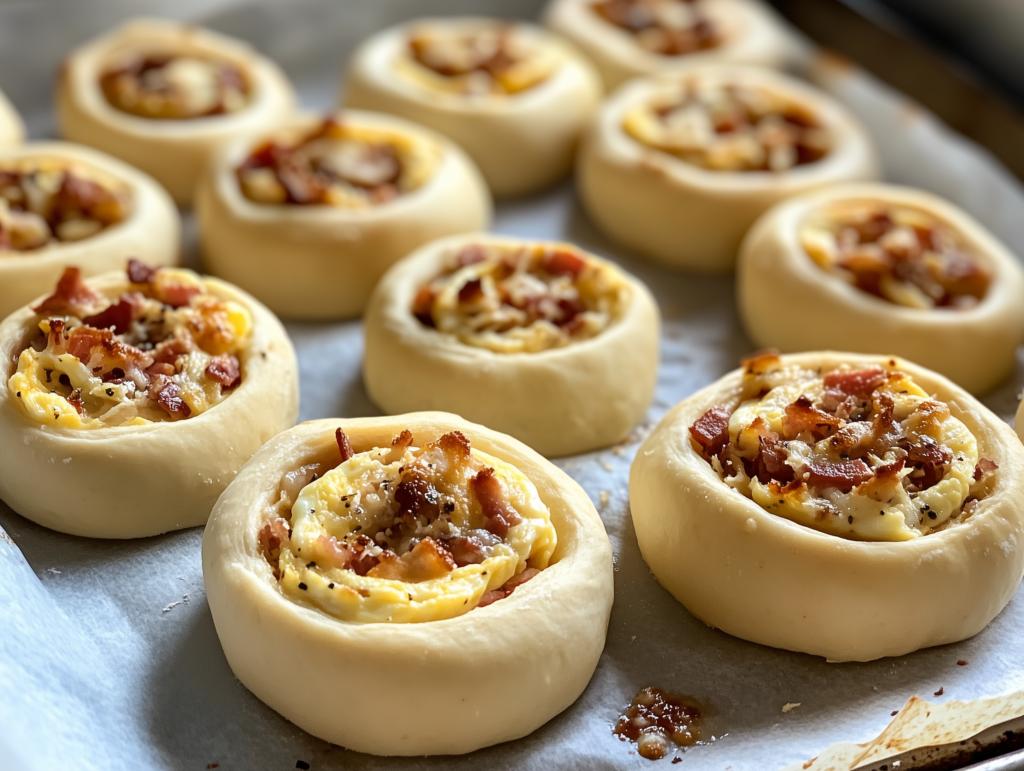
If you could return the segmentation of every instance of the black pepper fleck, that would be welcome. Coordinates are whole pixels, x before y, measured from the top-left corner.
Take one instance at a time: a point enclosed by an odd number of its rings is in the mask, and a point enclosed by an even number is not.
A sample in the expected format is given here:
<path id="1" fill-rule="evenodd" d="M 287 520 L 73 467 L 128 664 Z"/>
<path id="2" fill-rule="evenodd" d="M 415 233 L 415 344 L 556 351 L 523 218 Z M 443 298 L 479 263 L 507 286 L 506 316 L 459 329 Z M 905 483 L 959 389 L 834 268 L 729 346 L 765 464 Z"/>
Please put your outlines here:
<path id="1" fill-rule="evenodd" d="M 332 581 L 328 586 L 329 589 L 333 589 L 335 586 L 335 585 Z"/>
<path id="2" fill-rule="evenodd" d="M 928 511 L 928 517 L 931 519 L 935 519 L 937 518 L 937 514 L 933 511 Z"/>
<path id="3" fill-rule="evenodd" d="M 882 516 L 884 516 L 884 510 L 882 510 L 878 513 Z"/>
<path id="4" fill-rule="evenodd" d="M 106 394 L 109 396 L 113 396 L 114 394 L 114 390 L 111 388 L 107 388 L 106 390 Z"/>
<path id="5" fill-rule="evenodd" d="M 305 591 L 308 587 L 307 586 L 303 581 L 298 584 L 298 588 Z"/>
<path id="6" fill-rule="evenodd" d="M 304 771 L 308 771 L 310 768 L 310 764 L 302 760 L 297 760 L 295 766 L 297 769 L 301 769 Z"/>
<path id="7" fill-rule="evenodd" d="M 311 561 L 306 564 L 306 568 L 312 568 L 316 566 L 316 562 L 315 561 Z"/>
<path id="8" fill-rule="evenodd" d="M 851 524 L 853 523 L 853 517 L 854 516 L 850 515 L 848 517 L 848 523 Z"/>

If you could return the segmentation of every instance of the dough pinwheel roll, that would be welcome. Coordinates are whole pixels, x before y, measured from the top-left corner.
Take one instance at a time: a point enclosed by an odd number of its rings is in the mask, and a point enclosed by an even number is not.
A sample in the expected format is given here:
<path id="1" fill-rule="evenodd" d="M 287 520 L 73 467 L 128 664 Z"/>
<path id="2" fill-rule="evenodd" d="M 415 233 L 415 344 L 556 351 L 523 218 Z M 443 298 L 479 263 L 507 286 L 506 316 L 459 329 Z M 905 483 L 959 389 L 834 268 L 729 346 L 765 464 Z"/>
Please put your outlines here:
<path id="1" fill-rule="evenodd" d="M 203 574 L 216 629 L 234 674 L 265 703 L 313 735 L 357 751 L 381 755 L 460 754 L 526 735 L 572 704 L 589 682 L 603 649 L 613 592 L 611 548 L 599 516 L 583 490 L 567 475 L 516 440 L 446 413 L 420 413 L 393 417 L 306 422 L 270 441 L 243 469 L 218 502 L 203 539 Z M 386 715 L 366 707 L 367 693 L 401 695 L 388 700 Z M 302 683 L 301 689 L 280 681 L 281 657 L 288 661 L 289 681 Z"/>
<path id="2" fill-rule="evenodd" d="M 716 62 L 742 64 L 779 69 L 787 64 L 794 42 L 774 14 L 760 0 L 552 0 L 545 12 L 546 25 L 570 39 L 596 65 L 609 91 L 634 77 L 675 71 L 695 63 Z"/>
<path id="3" fill-rule="evenodd" d="M 578 185 L 584 208 L 610 239 L 666 266 L 704 273 L 728 272 L 734 268 L 740 243 L 748 227 L 767 209 L 783 199 L 814 189 L 839 183 L 874 179 L 878 165 L 869 136 L 851 114 L 830 96 L 792 78 L 772 71 L 731 65 L 701 65 L 672 76 L 635 80 L 608 99 L 585 137 L 580 153 Z"/>
<path id="4" fill-rule="evenodd" d="M 349 110 L 335 117 L 299 117 L 269 136 L 238 141 L 226 148 L 208 168 L 196 196 L 204 260 L 211 272 L 246 289 L 283 318 L 334 319 L 360 315 L 376 282 L 392 264 L 427 241 L 450 234 L 486 228 L 491 218 L 491 199 L 476 167 L 456 145 L 433 132 L 396 117 Z"/>
<path id="5" fill-rule="evenodd" d="M 704 622 L 743 639 L 840 661 L 866 661 L 966 639 L 980 632 L 1013 597 L 1024 569 L 1024 447 L 1004 422 L 949 379 L 902 359 L 829 352 L 783 356 L 763 355 L 674 407 L 644 443 L 630 472 L 631 512 L 643 558 L 665 588 Z"/>
<path id="6" fill-rule="evenodd" d="M 50 290 L 68 266 L 77 266 L 85 277 L 125 268 L 130 257 L 153 266 L 173 266 L 180 260 L 181 227 L 177 210 L 167 193 L 149 176 L 101 152 L 67 143 L 39 142 L 0 150 L 0 319 Z"/>
<path id="7" fill-rule="evenodd" d="M 53 294 L 9 316 L 0 326 L 0 361 L 7 362 L 0 400 L 0 446 L 16 448 L 0 466 L 0 497 L 18 513 L 46 527 L 76 535 L 105 538 L 142 537 L 205 523 L 218 497 L 244 463 L 271 437 L 295 424 L 298 405 L 297 366 L 291 344 L 277 319 L 249 296 L 223 282 L 180 269 L 154 269 L 132 259 L 126 272 L 108 273 L 84 283 L 78 268 L 67 268 Z"/>
<path id="8" fill-rule="evenodd" d="M 483 18 L 420 19 L 376 34 L 362 44 L 353 56 L 343 98 L 348 106 L 400 115 L 434 129 L 458 143 L 475 160 L 493 193 L 500 197 L 527 195 L 550 185 L 570 172 L 579 138 L 601 99 L 601 81 L 590 63 L 550 32 L 530 24 Z"/>
<path id="9" fill-rule="evenodd" d="M 815 350 L 831 346 L 844 350 L 901 355 L 948 377 L 972 393 L 983 393 L 1007 377 L 1015 365 L 1017 347 L 1024 341 L 1024 273 L 1016 257 L 972 217 L 954 205 L 924 191 L 888 185 L 846 185 L 813 192 L 779 204 L 757 221 L 743 244 L 738 265 L 737 302 L 748 334 L 757 345 L 789 351 Z"/>
<path id="10" fill-rule="evenodd" d="M 25 128 L 21 117 L 2 91 L 0 91 L 0 148 L 18 144 L 25 140 Z"/>
<path id="11" fill-rule="evenodd" d="M 72 51 L 62 70 L 58 86 L 57 109 L 63 138 L 103 150 L 154 176 L 182 207 L 191 205 L 196 182 L 210 155 L 224 142 L 278 124 L 293 111 L 296 99 L 291 85 L 279 67 L 242 42 L 193 25 L 153 19 L 136 19 Z"/>
<path id="12" fill-rule="evenodd" d="M 392 268 L 377 287 L 366 313 L 364 379 L 369 395 L 384 410 L 392 414 L 430 409 L 451 411 L 511 435 L 548 457 L 581 453 L 609 445 L 624 438 L 643 417 L 654 394 L 659 356 L 659 312 L 646 286 L 614 265 L 570 244 L 542 242 L 471 233 L 429 244 Z"/>

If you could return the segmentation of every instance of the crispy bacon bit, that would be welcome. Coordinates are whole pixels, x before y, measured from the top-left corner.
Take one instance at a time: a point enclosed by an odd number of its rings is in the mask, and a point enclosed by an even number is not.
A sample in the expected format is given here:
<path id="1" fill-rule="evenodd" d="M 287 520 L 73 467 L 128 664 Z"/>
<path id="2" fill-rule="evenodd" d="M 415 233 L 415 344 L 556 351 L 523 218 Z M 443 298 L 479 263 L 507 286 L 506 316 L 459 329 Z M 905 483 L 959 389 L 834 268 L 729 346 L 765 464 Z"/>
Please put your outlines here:
<path id="1" fill-rule="evenodd" d="M 455 461 L 464 461 L 470 458 L 471 445 L 469 440 L 461 431 L 453 431 L 442 436 L 438 439 L 437 443 L 440 448 Z"/>
<path id="2" fill-rule="evenodd" d="M 118 340 L 110 330 L 100 330 L 81 325 L 73 330 L 67 341 L 67 352 L 88 366 L 96 374 L 112 372 L 115 368 L 122 371 L 121 377 L 128 376 L 138 384 L 142 385 L 146 382 L 145 371 L 154 361 L 150 355 L 139 349 Z M 51 329 L 54 322 L 51 320 Z"/>
<path id="3" fill-rule="evenodd" d="M 99 329 L 111 329 L 117 335 L 125 334 L 129 329 L 135 308 L 131 301 L 122 298 L 116 303 L 109 306 L 99 313 L 83 318 L 83 324 Z"/>
<path id="4" fill-rule="evenodd" d="M 809 475 L 808 480 L 809 485 L 819 488 L 835 487 L 842 492 L 849 492 L 856 486 L 864 482 L 871 474 L 871 470 L 864 461 L 859 460 L 843 461 L 835 463 L 822 461 L 811 461 L 807 463 L 806 470 Z"/>
<path id="5" fill-rule="evenodd" d="M 412 311 L 414 316 L 424 325 L 432 328 L 436 326 L 432 313 L 433 306 L 435 298 L 435 292 L 428 286 L 424 286 L 419 288 L 413 303 Z"/>
<path id="6" fill-rule="evenodd" d="M 77 413 L 81 415 L 83 411 L 83 407 L 82 394 L 80 389 L 74 389 L 70 395 L 66 397 L 66 401 L 74 407 Z"/>
<path id="7" fill-rule="evenodd" d="M 846 396 L 869 396 L 887 380 L 887 374 L 881 367 L 868 367 L 859 370 L 841 371 L 835 371 L 828 373 L 824 376 L 824 383 L 826 390 L 835 391 Z"/>
<path id="8" fill-rule="evenodd" d="M 235 356 L 228 354 L 222 354 L 211 359 L 206 369 L 206 373 L 211 379 L 220 384 L 223 388 L 228 389 L 236 387 L 241 381 L 240 363 Z"/>
<path id="9" fill-rule="evenodd" d="M 747 358 L 741 360 L 741 366 L 747 375 L 758 375 L 763 374 L 776 368 L 781 363 L 779 350 L 771 349 L 758 352 Z"/>
<path id="10" fill-rule="evenodd" d="M 565 275 L 574 279 L 578 278 L 587 265 L 586 261 L 577 253 L 565 250 L 554 250 L 545 255 L 543 266 L 544 270 L 553 275 Z"/>
<path id="11" fill-rule="evenodd" d="M 469 304 L 477 301 L 483 297 L 482 282 L 481 278 L 473 278 L 468 281 L 459 289 L 458 296 L 459 303 L 465 304 Z"/>
<path id="12" fill-rule="evenodd" d="M 974 477 L 975 481 L 980 481 L 987 475 L 995 472 L 999 467 L 997 463 L 988 458 L 982 457 L 979 460 L 974 473 Z"/>
<path id="13" fill-rule="evenodd" d="M 190 305 L 193 298 L 203 293 L 202 286 L 169 282 L 156 285 L 154 295 L 156 299 L 173 308 L 180 308 Z"/>
<path id="14" fill-rule="evenodd" d="M 347 435 L 342 428 L 338 427 L 336 431 L 335 435 L 341 458 L 341 462 L 343 463 L 350 459 L 354 454 L 353 450 Z"/>
<path id="15" fill-rule="evenodd" d="M 188 418 L 191 414 L 191 409 L 181 397 L 181 386 L 161 375 L 156 375 L 149 387 L 149 395 L 172 417 Z"/>
<path id="16" fill-rule="evenodd" d="M 91 289 L 83 282 L 80 269 L 73 267 L 67 267 L 58 282 L 55 292 L 32 309 L 35 313 L 43 315 L 49 314 L 79 316 L 88 315 L 91 310 L 103 301 L 103 297 Z"/>
<path id="17" fill-rule="evenodd" d="M 379 564 L 380 558 L 368 551 L 367 547 L 372 545 L 373 541 L 365 535 L 361 535 L 349 542 L 338 542 L 334 537 L 321 534 L 317 541 L 317 564 L 325 568 L 334 568 L 351 570 L 361 576 L 365 576 Z"/>
<path id="18" fill-rule="evenodd" d="M 130 258 L 128 262 L 127 272 L 130 282 L 134 284 L 145 285 L 151 284 L 158 270 L 149 266 L 135 258 Z"/>
<path id="19" fill-rule="evenodd" d="M 380 561 L 368 574 L 370 577 L 408 582 L 420 582 L 442 578 L 457 567 L 455 562 L 447 551 L 439 546 L 437 542 L 428 537 L 420 541 L 407 553 L 399 557 L 394 552 L 386 551 L 381 554 Z"/>
<path id="20" fill-rule="evenodd" d="M 153 357 L 155 361 L 174 365 L 177 361 L 179 357 L 186 355 L 196 349 L 192 337 L 186 334 L 179 336 L 160 342 L 153 351 Z"/>
<path id="21" fill-rule="evenodd" d="M 789 453 L 776 439 L 762 435 L 759 440 L 759 451 L 754 461 L 751 476 L 756 477 L 762 484 L 766 484 L 770 481 L 774 480 L 785 483 L 794 479 L 794 471 L 786 462 Z"/>
<path id="22" fill-rule="evenodd" d="M 393 440 L 391 450 L 382 458 L 382 462 L 387 465 L 396 462 L 402 458 L 407 448 L 412 446 L 414 440 L 411 431 L 404 429 L 400 435 Z"/>
<path id="23" fill-rule="evenodd" d="M 725 447 L 729 440 L 729 421 L 732 414 L 724 408 L 716 406 L 704 413 L 689 429 L 692 438 L 700 447 L 705 457 L 717 456 Z"/>
<path id="24" fill-rule="evenodd" d="M 287 521 L 279 517 L 272 520 L 261 529 L 258 534 L 258 546 L 259 552 L 270 565 L 276 578 L 280 578 L 279 571 L 279 561 L 281 546 L 290 536 L 290 531 Z"/>
<path id="25" fill-rule="evenodd" d="M 895 461 L 876 468 L 873 476 L 857 486 L 857 493 L 863 495 L 881 503 L 889 503 L 901 486 L 901 473 L 905 467 L 907 458 L 901 457 Z"/>
<path id="26" fill-rule="evenodd" d="M 802 394 L 794 403 L 787 405 L 782 423 L 785 437 L 795 437 L 805 432 L 810 433 L 816 442 L 828 437 L 842 426 L 842 421 L 814 407 L 810 399 Z"/>
<path id="27" fill-rule="evenodd" d="M 487 525 L 488 530 L 501 538 L 506 537 L 510 527 L 519 523 L 521 519 L 517 512 L 510 506 L 504 498 L 502 489 L 493 468 L 486 468 L 471 479 L 469 485 L 481 506 Z"/>
<path id="28" fill-rule="evenodd" d="M 484 551 L 484 543 L 476 536 L 458 536 L 457 537 L 444 539 L 443 544 L 449 551 L 457 566 L 462 567 L 469 564 L 481 564 L 486 557 Z"/>
<path id="29" fill-rule="evenodd" d="M 533 568 L 526 568 L 525 570 L 509 579 L 507 582 L 497 589 L 488 591 L 483 594 L 476 607 L 479 608 L 485 607 L 509 596 L 515 589 L 538 575 L 540 571 Z"/>
<path id="30" fill-rule="evenodd" d="M 174 365 L 166 362 L 156 362 L 145 370 L 146 374 L 151 376 L 160 375 L 170 377 L 177 373 Z"/>

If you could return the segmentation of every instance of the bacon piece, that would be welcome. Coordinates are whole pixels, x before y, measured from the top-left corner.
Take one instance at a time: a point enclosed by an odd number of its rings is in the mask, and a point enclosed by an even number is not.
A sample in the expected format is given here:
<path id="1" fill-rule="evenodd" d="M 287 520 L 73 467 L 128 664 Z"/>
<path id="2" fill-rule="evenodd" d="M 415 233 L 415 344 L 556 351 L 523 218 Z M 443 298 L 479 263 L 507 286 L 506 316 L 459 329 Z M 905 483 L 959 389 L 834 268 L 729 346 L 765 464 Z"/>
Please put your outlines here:
<path id="1" fill-rule="evenodd" d="M 59 348 L 63 346 L 67 339 L 65 330 L 66 326 L 65 322 L 61 319 L 52 319 L 48 320 L 49 330 L 47 337 L 47 348 Z"/>
<path id="2" fill-rule="evenodd" d="M 174 308 L 189 306 L 193 298 L 203 293 L 202 287 L 191 284 L 169 282 L 159 284 L 154 293 L 155 299 Z"/>
<path id="3" fill-rule="evenodd" d="M 483 297 L 482 280 L 479 278 L 473 278 L 465 283 L 459 290 L 458 295 L 458 302 L 461 304 L 467 304 L 475 302 Z"/>
<path id="4" fill-rule="evenodd" d="M 987 475 L 995 472 L 999 467 L 997 463 L 988 458 L 982 457 L 979 460 L 974 473 L 974 481 L 980 481 Z"/>
<path id="5" fill-rule="evenodd" d="M 476 607 L 479 608 L 484 607 L 509 596 L 515 589 L 538 575 L 540 571 L 534 568 L 526 568 L 525 570 L 509 579 L 507 582 L 497 589 L 488 591 L 483 594 Z"/>
<path id="6" fill-rule="evenodd" d="M 785 408 L 785 414 L 782 421 L 783 434 L 786 439 L 793 439 L 805 432 L 810 433 L 817 442 L 828 437 L 841 427 L 842 421 L 829 414 L 815 408 L 809 398 L 805 395 L 801 395 L 796 401 Z"/>
<path id="7" fill-rule="evenodd" d="M 469 439 L 460 431 L 453 431 L 441 436 L 437 441 L 437 446 L 448 455 L 451 460 L 457 463 L 467 461 L 470 457 L 470 453 L 471 447 Z"/>
<path id="8" fill-rule="evenodd" d="M 403 456 L 406 449 L 412 445 L 413 441 L 413 435 L 407 428 L 393 440 L 391 449 L 382 459 L 383 464 L 390 464 L 400 460 Z"/>
<path id="9" fill-rule="evenodd" d="M 191 414 L 191 409 L 181 397 L 181 389 L 179 385 L 163 375 L 155 375 L 147 393 L 171 417 L 188 418 Z"/>
<path id="10" fill-rule="evenodd" d="M 275 576 L 279 578 L 279 561 L 281 545 L 290 537 L 290 531 L 288 523 L 285 519 L 277 517 L 261 528 L 258 534 L 257 543 L 259 552 L 271 566 Z"/>
<path id="11" fill-rule="evenodd" d="M 182 331 L 182 333 L 176 336 L 160 342 L 155 348 L 153 352 L 153 357 L 155 361 L 173 365 L 177 363 L 178 358 L 196 350 L 196 346 L 190 335 L 186 332 Z"/>
<path id="12" fill-rule="evenodd" d="M 58 282 L 55 292 L 32 309 L 37 314 L 71 315 L 81 317 L 88 314 L 104 301 L 103 296 L 89 288 L 82 280 L 81 271 L 75 267 L 67 267 Z"/>
<path id="13" fill-rule="evenodd" d="M 834 371 L 824 375 L 824 383 L 826 390 L 838 392 L 844 396 L 869 396 L 886 381 L 887 375 L 883 369 L 878 366 L 848 371 Z"/>
<path id="14" fill-rule="evenodd" d="M 112 329 L 116 335 L 127 333 L 135 311 L 135 306 L 132 301 L 122 297 L 119 301 L 96 314 L 82 318 L 85 325 L 100 329 Z"/>
<path id="15" fill-rule="evenodd" d="M 350 459 L 354 454 L 352 447 L 346 433 L 345 433 L 341 427 L 337 428 L 335 436 L 337 445 L 341 456 L 341 462 L 343 463 Z"/>
<path id="16" fill-rule="evenodd" d="M 586 260 L 576 253 L 559 249 L 546 254 L 543 259 L 543 269 L 553 275 L 564 275 L 576 279 L 580 275 L 587 265 Z"/>
<path id="17" fill-rule="evenodd" d="M 160 375 L 169 377 L 176 374 L 176 367 L 172 364 L 161 362 L 156 362 L 145 370 L 146 374 L 151 376 Z"/>
<path id="18" fill-rule="evenodd" d="M 158 270 L 149 266 L 135 258 L 130 258 L 128 262 L 127 273 L 130 282 L 134 284 L 146 285 L 151 284 Z"/>
<path id="19" fill-rule="evenodd" d="M 759 451 L 752 465 L 751 473 L 747 474 L 752 477 L 756 476 L 763 485 L 772 481 L 787 483 L 793 480 L 795 475 L 793 468 L 786 463 L 788 452 L 778 441 L 770 437 L 761 436 Z"/>
<path id="20" fill-rule="evenodd" d="M 845 493 L 850 491 L 854 487 L 864 482 L 871 474 L 871 469 L 860 459 L 833 463 L 825 461 L 809 461 L 805 468 L 809 476 L 807 481 L 810 486 L 821 488 L 834 487 Z"/>
<path id="21" fill-rule="evenodd" d="M 464 267 L 486 261 L 487 255 L 483 246 L 476 244 L 472 244 L 463 248 L 455 258 L 455 263 L 458 268 Z"/>
<path id="22" fill-rule="evenodd" d="M 481 564 L 486 558 L 483 541 L 474 536 L 458 536 L 453 538 L 443 539 L 442 543 L 449 551 L 458 568 L 471 564 Z"/>
<path id="23" fill-rule="evenodd" d="M 485 520 L 487 530 L 501 538 L 505 538 L 510 527 L 520 523 L 521 519 L 517 512 L 512 508 L 504 498 L 502 489 L 493 468 L 487 468 L 482 470 L 470 480 L 469 485 L 481 506 Z"/>
<path id="24" fill-rule="evenodd" d="M 902 485 L 900 473 L 905 468 L 907 457 L 899 457 L 894 462 L 875 468 L 873 476 L 857 486 L 856 493 L 865 496 L 881 503 L 886 503 L 890 502 Z"/>
<path id="25" fill-rule="evenodd" d="M 732 414 L 723 407 L 715 406 L 703 414 L 689 429 L 692 438 L 700 447 L 705 457 L 712 457 L 718 455 L 724 448 L 729 440 L 729 421 Z"/>
<path id="26" fill-rule="evenodd" d="M 122 370 L 120 377 L 128 376 L 141 388 L 146 386 L 149 380 L 144 371 L 155 362 L 152 356 L 141 350 L 118 340 L 110 330 L 99 330 L 86 326 L 80 326 L 73 330 L 67 341 L 67 352 L 88 366 L 95 374 L 111 372 L 116 369 Z"/>
<path id="27" fill-rule="evenodd" d="M 427 537 L 417 543 L 411 551 L 399 557 L 392 552 L 385 552 L 380 556 L 380 561 L 367 575 L 374 578 L 388 579 L 414 583 L 442 578 L 457 567 L 455 562 L 447 551 L 431 538 Z"/>
<path id="28" fill-rule="evenodd" d="M 432 314 L 433 306 L 435 298 L 434 291 L 428 286 L 423 286 L 418 290 L 412 306 L 412 314 L 424 325 L 432 328 L 436 326 Z"/>
<path id="29" fill-rule="evenodd" d="M 373 540 L 362 534 L 352 541 L 346 541 L 338 542 L 335 537 L 322 534 L 318 537 L 316 545 L 316 563 L 323 567 L 350 570 L 361 576 L 367 575 L 380 561 L 379 557 L 367 551 L 367 547 L 373 544 Z"/>
<path id="30" fill-rule="evenodd" d="M 225 389 L 235 388 L 241 381 L 240 365 L 238 359 L 230 354 L 222 354 L 212 358 L 205 371 L 210 378 L 221 385 Z"/>

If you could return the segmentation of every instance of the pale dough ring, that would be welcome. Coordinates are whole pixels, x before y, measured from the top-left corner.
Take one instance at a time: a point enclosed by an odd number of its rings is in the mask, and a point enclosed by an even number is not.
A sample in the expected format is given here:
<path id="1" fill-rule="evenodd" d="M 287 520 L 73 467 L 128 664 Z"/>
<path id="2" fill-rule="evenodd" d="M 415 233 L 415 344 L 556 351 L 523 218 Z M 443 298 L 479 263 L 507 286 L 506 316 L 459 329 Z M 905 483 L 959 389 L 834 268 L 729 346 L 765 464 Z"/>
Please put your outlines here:
<path id="1" fill-rule="evenodd" d="M 544 13 L 545 23 L 577 46 L 597 67 L 609 92 L 633 77 L 672 72 L 690 65 L 715 62 L 745 64 L 770 68 L 784 68 L 789 62 L 796 44 L 777 16 L 757 0 L 707 0 L 704 5 L 711 20 L 725 31 L 724 43 L 712 48 L 678 56 L 661 55 L 645 49 L 636 42 L 632 34 L 609 23 L 593 11 L 594 0 L 552 0 Z"/>
<path id="2" fill-rule="evenodd" d="M 947 529 L 903 542 L 858 542 L 818 532 L 775 515 L 730 488 L 692 446 L 688 428 L 709 409 L 736 397 L 743 370 L 733 372 L 671 409 L 640 449 L 630 475 L 631 510 L 641 552 L 662 585 L 701 620 L 730 634 L 766 645 L 814 654 L 835 661 L 865 661 L 958 641 L 976 635 L 999 613 L 1016 591 L 1024 568 L 1024 450 L 1011 429 L 966 392 L 943 377 L 907 361 L 847 353 L 817 352 L 782 357 L 784 363 L 830 371 L 845 363 L 855 368 L 875 365 L 908 373 L 920 387 L 948 404 L 951 412 L 976 436 L 979 453 L 999 464 L 994 487 L 968 519 Z"/>
<path id="3" fill-rule="evenodd" d="M 557 37 L 534 25 L 516 24 L 514 29 L 535 39 L 540 46 L 554 51 L 561 63 L 546 80 L 520 93 L 472 100 L 458 94 L 439 94 L 405 78 L 395 71 L 394 62 L 404 49 L 410 30 L 420 26 L 463 27 L 494 26 L 495 20 L 469 17 L 437 19 L 421 19 L 379 33 L 365 41 L 352 57 L 343 97 L 347 106 L 396 114 L 432 128 L 459 144 L 478 165 L 495 197 L 521 196 L 545 188 L 570 173 L 579 138 L 601 99 L 601 81 L 591 64 Z"/>
<path id="4" fill-rule="evenodd" d="M 24 145 L 0 150 L 0 169 L 6 160 L 36 157 L 67 161 L 97 170 L 129 186 L 131 199 L 130 212 L 126 219 L 80 241 L 53 243 L 41 249 L 22 252 L 0 251 L 0 319 L 34 299 L 50 292 L 67 266 L 78 267 L 86 277 L 124 268 L 131 256 L 154 267 L 178 265 L 180 261 L 181 224 L 177 209 L 165 190 L 146 174 L 106 154 L 89 148 L 62 142 L 34 142 Z"/>
<path id="5" fill-rule="evenodd" d="M 729 65 L 701 65 L 661 78 L 638 79 L 624 86 L 607 100 L 585 136 L 580 152 L 578 187 L 584 207 L 601 230 L 618 243 L 666 266 L 702 273 L 724 273 L 734 269 L 738 248 L 747 229 L 764 211 L 781 200 L 813 189 L 842 182 L 874 179 L 879 174 L 875 152 L 867 133 L 847 110 L 829 96 L 808 85 L 772 71 Z M 780 172 L 727 172 L 704 169 L 637 141 L 623 131 L 624 116 L 636 106 L 676 93 L 680 83 L 692 79 L 696 82 L 738 84 L 764 89 L 810 111 L 831 136 L 831 150 L 823 159 Z"/>
<path id="6" fill-rule="evenodd" d="M 1024 272 L 1017 258 L 973 217 L 947 201 L 924 191 L 887 185 L 845 185 L 811 193 L 779 204 L 764 215 L 751 229 L 743 245 L 737 271 L 737 304 L 747 332 L 754 344 L 792 352 L 834 347 L 842 350 L 903 356 L 950 378 L 972 393 L 985 393 L 1008 376 L 1015 364 L 1017 347 L 1024 341 Z M 919 209 L 951 227 L 992 276 L 986 295 L 974 307 L 961 309 L 922 310 L 900 306 L 870 295 L 817 265 L 800 243 L 800 226 L 811 213 L 842 200 L 872 200 Z"/>
<path id="7" fill-rule="evenodd" d="M 0 90 L 0 147 L 19 144 L 25 140 L 25 127 L 21 117 L 5 95 Z"/>
<path id="8" fill-rule="evenodd" d="M 346 208 L 329 205 L 270 205 L 251 202 L 241 192 L 234 170 L 260 141 L 252 137 L 229 144 L 210 164 L 197 191 L 197 206 L 204 263 L 211 272 L 246 289 L 282 317 L 324 320 L 361 315 L 372 289 L 389 266 L 424 243 L 441 236 L 486 228 L 491 219 L 491 203 L 485 184 L 473 164 L 457 146 L 429 130 L 392 116 L 348 110 L 339 117 L 346 124 L 408 135 L 440 147 L 440 160 L 431 177 L 420 188 L 389 202 L 367 208 Z M 321 119 L 310 116 L 292 119 L 291 127 L 312 127 Z"/>
<path id="9" fill-rule="evenodd" d="M 527 735 L 573 703 L 589 682 L 603 649 L 613 592 L 611 547 L 598 514 L 584 491 L 563 472 L 514 439 L 445 413 L 423 413 L 392 417 L 306 422 L 272 440 L 247 464 L 217 504 L 203 538 L 203 568 L 207 594 L 217 631 L 233 673 L 260 699 L 311 734 L 357 751 L 383 755 L 460 754 Z M 423 623 L 347 623 L 285 598 L 256 542 L 268 505 L 276 503 L 281 474 L 335 449 L 335 428 L 345 430 L 356 453 L 389 444 L 403 429 L 410 429 L 419 443 L 453 430 L 462 431 L 475 447 L 521 470 L 536 486 L 557 531 L 558 544 L 551 565 L 505 599 L 454 618 Z M 367 694 L 391 694 L 386 715 L 366 708 Z M 280 679 L 282 661 L 287 661 L 287 684 Z"/>
<path id="10" fill-rule="evenodd" d="M 462 416 L 513 436 L 550 458 L 602 448 L 624 438 L 645 415 L 656 385 L 659 350 L 660 315 L 652 295 L 640 281 L 615 267 L 616 274 L 628 285 L 628 300 L 622 316 L 594 338 L 535 353 L 499 353 L 462 343 L 458 338 L 424 326 L 410 311 L 418 288 L 440 274 L 446 258 L 463 246 L 475 243 L 519 245 L 532 243 L 518 239 L 472 233 L 431 243 L 409 256 L 385 275 L 370 301 L 365 320 L 364 382 L 372 399 L 389 414 L 428 409 L 456 411 Z M 587 259 L 612 265 L 592 255 L 581 252 Z"/>
<path id="11" fill-rule="evenodd" d="M 210 155 L 226 141 L 279 124 L 293 112 L 297 98 L 283 70 L 243 42 L 196 26 L 154 19 L 136 19 L 73 50 L 62 69 L 57 96 L 58 116 L 62 137 L 103 150 L 147 172 L 163 185 L 181 207 L 191 205 L 197 180 Z M 251 98 L 244 108 L 232 114 L 181 120 L 155 120 L 124 113 L 107 102 L 99 83 L 110 56 L 119 51 L 138 49 L 144 52 L 151 47 L 226 60 L 236 66 L 248 80 Z"/>
<path id="12" fill-rule="evenodd" d="M 16 453 L 7 453 L 0 469 L 0 497 L 18 513 L 45 527 L 75 535 L 103 538 L 137 538 L 204 524 L 218 498 L 246 461 L 270 438 L 295 424 L 298 411 L 297 366 L 294 351 L 281 323 L 251 296 L 218 279 L 204 278 L 207 292 L 244 306 L 252 317 L 252 331 L 240 356 L 243 381 L 224 401 L 198 416 L 174 422 L 158 422 L 142 426 L 81 430 L 44 427 L 24 414 L 5 385 L 15 359 L 39 317 L 27 306 L 0 323 L 0 360 L 7 362 L 0 402 L 0 446 L 21 448 Z M 89 280 L 87 285 L 113 299 L 130 287 L 123 271 Z"/>

